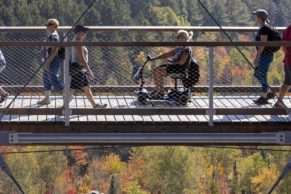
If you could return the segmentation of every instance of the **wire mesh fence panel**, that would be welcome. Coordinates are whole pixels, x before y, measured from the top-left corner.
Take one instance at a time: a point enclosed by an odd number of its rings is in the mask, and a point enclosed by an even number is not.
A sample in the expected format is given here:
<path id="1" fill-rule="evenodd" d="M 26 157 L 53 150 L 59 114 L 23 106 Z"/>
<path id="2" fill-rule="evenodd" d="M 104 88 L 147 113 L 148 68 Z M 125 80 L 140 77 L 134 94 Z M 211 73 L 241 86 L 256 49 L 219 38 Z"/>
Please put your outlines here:
<path id="1" fill-rule="evenodd" d="M 35 47 L 21 44 L 17 47 L 13 46 L 0 47 L 7 61 L 6 67 L 1 73 L 0 82 L 3 87 L 10 95 L 9 99 L 2 105 L 2 110 L 10 110 L 4 115 L 30 115 L 37 114 L 36 120 L 62 121 L 63 87 L 57 87 L 56 80 L 61 84 L 70 89 L 69 98 L 70 102 L 69 106 L 78 120 L 86 121 L 90 120 L 87 115 L 107 115 L 105 120 L 109 119 L 110 115 L 122 115 L 117 117 L 113 116 L 113 120 L 117 118 L 123 118 L 123 115 L 140 115 L 142 119 L 149 120 L 144 115 L 172 114 L 181 115 L 199 115 L 208 118 L 206 110 L 210 108 L 209 91 L 210 78 L 213 78 L 214 95 L 213 104 L 215 109 L 222 108 L 229 108 L 236 109 L 258 107 L 254 101 L 260 97 L 262 90 L 261 80 L 254 76 L 255 71 L 252 65 L 256 51 L 256 47 L 212 47 L 214 56 L 210 58 L 210 47 L 161 47 L 157 46 L 151 47 L 138 46 L 130 47 L 90 46 L 85 48 L 80 46 L 66 47 L 66 59 L 61 59 L 58 52 L 59 65 L 55 68 L 56 59 L 46 68 L 42 59 L 42 47 Z M 91 30 L 83 40 L 72 33 L 68 35 L 68 41 L 99 42 L 175 42 L 179 39 L 177 31 L 97 31 Z M 273 61 L 268 70 L 268 85 L 277 87 L 274 91 L 278 93 L 278 86 L 283 82 L 283 67 L 282 63 L 283 55 L 282 50 L 274 53 Z M 2 41 L 45 41 L 47 37 L 45 31 L 34 31 L 28 32 L 1 32 Z M 193 41 L 228 41 L 224 34 L 219 32 L 194 32 Z M 235 41 L 250 41 L 254 32 L 229 32 Z M 70 78 L 68 82 L 64 81 L 64 67 L 67 58 Z M 47 95 L 51 95 L 49 103 L 40 103 Z M 209 75 L 209 63 L 213 61 L 213 74 Z M 270 104 L 261 107 L 271 108 L 275 100 L 270 100 Z M 24 110 L 27 108 L 33 108 L 34 113 Z M 89 116 L 97 121 L 98 116 Z M 15 95 L 19 96 L 11 103 Z M 98 108 L 98 111 L 94 111 L 93 107 Z M 287 98 L 286 105 L 290 106 Z M 63 33 L 59 33 L 62 38 Z M 159 112 L 163 108 L 164 112 Z M 39 113 L 37 109 L 42 109 Z M 244 58 L 240 52 L 244 54 Z"/>

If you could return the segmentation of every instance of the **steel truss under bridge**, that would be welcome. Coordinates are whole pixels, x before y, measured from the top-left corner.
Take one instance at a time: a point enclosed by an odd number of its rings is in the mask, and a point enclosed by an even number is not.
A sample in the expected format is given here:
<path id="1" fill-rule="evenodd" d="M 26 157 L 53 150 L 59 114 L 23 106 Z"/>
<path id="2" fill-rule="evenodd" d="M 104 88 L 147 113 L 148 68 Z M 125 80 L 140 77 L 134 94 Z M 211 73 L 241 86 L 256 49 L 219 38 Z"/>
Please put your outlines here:
<path id="1" fill-rule="evenodd" d="M 214 145 L 218 144 L 229 145 L 291 145 L 291 132 L 287 132 L 281 131 L 283 132 L 257 133 L 25 133 L 3 132 L 0 133 L 0 145 L 66 145 L 70 144 L 93 145 L 144 145 Z"/>

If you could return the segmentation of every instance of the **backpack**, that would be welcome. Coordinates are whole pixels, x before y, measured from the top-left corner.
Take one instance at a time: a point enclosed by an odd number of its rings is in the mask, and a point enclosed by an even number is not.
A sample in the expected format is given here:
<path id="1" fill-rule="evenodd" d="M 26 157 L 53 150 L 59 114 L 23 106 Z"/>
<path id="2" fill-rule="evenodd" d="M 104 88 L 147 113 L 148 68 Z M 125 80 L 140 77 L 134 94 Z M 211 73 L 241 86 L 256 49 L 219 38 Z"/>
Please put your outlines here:
<path id="1" fill-rule="evenodd" d="M 65 47 L 62 46 L 58 48 L 58 56 L 63 60 L 64 60 L 66 56 L 65 55 Z"/>
<path id="2" fill-rule="evenodd" d="M 58 49 L 58 56 L 63 60 L 65 60 L 66 56 L 65 57 L 65 52 L 66 50 L 64 46 L 60 46 Z M 61 37 L 60 42 L 64 42 L 64 40 L 66 36 L 64 33 L 62 36 L 61 34 Z"/>
<path id="3" fill-rule="evenodd" d="M 198 62 L 195 58 L 191 57 L 190 60 L 189 68 L 187 73 L 185 77 L 182 79 L 182 83 L 185 88 L 192 88 L 195 84 L 199 82 L 200 78 L 200 71 Z"/>
<path id="4" fill-rule="evenodd" d="M 282 41 L 282 38 L 280 32 L 274 27 L 270 27 L 271 30 L 273 35 L 272 36 L 272 41 Z M 274 53 L 280 50 L 281 47 L 279 46 L 277 47 L 271 47 L 272 52 L 274 52 Z"/>

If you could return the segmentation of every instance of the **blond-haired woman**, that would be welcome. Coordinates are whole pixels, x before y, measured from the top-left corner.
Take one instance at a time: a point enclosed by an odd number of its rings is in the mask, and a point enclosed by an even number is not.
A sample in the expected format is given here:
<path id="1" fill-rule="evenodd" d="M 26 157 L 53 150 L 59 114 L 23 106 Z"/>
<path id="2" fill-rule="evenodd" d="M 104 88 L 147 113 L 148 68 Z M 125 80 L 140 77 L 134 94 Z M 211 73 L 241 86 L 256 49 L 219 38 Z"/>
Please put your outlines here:
<path id="1" fill-rule="evenodd" d="M 151 94 L 152 98 L 157 98 L 155 99 L 163 98 L 164 94 L 164 85 L 163 87 L 164 77 L 165 77 L 169 74 L 174 73 L 181 73 L 185 72 L 186 65 L 191 59 L 192 50 L 191 47 L 186 46 L 179 46 L 174 49 L 159 56 L 152 58 L 152 60 L 167 59 L 168 63 L 160 66 L 154 69 L 153 72 L 154 77 L 155 89 Z M 177 34 L 176 41 L 179 42 L 187 42 L 191 40 L 193 36 L 193 32 L 188 32 L 184 30 L 180 30 Z"/>

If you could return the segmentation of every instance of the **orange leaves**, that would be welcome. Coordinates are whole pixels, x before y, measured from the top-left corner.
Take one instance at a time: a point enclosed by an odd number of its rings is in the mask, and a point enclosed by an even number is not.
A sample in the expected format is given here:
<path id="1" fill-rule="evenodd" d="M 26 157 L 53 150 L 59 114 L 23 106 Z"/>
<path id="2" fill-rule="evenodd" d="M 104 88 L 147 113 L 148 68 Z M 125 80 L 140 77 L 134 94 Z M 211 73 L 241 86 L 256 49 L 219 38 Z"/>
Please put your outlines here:
<path id="1" fill-rule="evenodd" d="M 82 150 L 74 150 L 76 151 L 71 151 L 71 156 L 74 160 L 76 165 L 79 166 L 83 166 L 87 165 L 88 161 L 88 153 L 87 155 L 86 151 Z M 78 146 L 71 146 L 70 149 L 81 149 L 84 147 Z"/>
<path id="2" fill-rule="evenodd" d="M 271 167 L 264 167 L 259 171 L 258 175 L 255 176 L 251 178 L 251 182 L 254 186 L 256 193 L 264 193 L 261 191 L 266 191 L 270 186 L 271 185 L 275 182 L 277 177 L 276 174 L 278 174 L 277 169 L 273 166 Z"/>
<path id="3" fill-rule="evenodd" d="M 226 47 L 215 47 L 214 52 L 215 52 L 215 56 L 217 56 L 216 59 L 219 59 L 221 63 L 225 65 L 225 64 L 229 64 L 231 61 L 230 54 L 229 56 L 227 49 L 226 51 Z"/>

